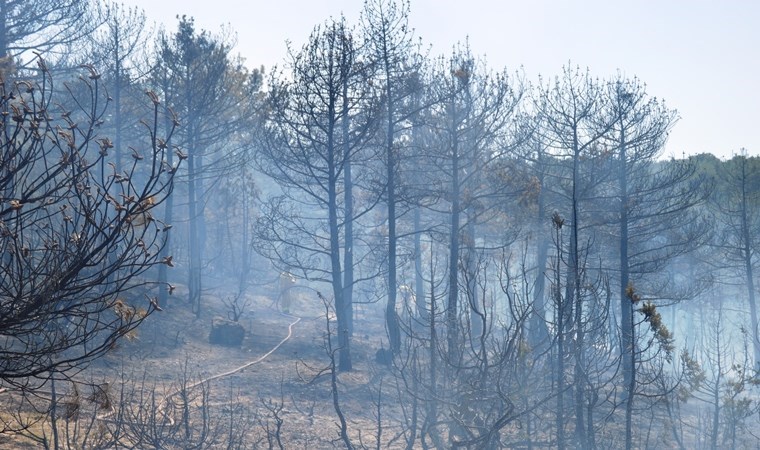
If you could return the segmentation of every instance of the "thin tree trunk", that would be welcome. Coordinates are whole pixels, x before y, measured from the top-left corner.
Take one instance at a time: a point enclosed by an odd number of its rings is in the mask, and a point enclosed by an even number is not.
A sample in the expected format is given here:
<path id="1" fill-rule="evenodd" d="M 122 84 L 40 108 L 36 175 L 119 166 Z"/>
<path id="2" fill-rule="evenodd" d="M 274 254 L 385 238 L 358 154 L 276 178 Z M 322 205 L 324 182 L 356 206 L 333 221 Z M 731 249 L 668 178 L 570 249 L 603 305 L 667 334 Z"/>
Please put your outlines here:
<path id="1" fill-rule="evenodd" d="M 189 300 L 197 319 L 201 317 L 200 304 L 200 256 L 199 252 L 197 222 L 196 218 L 197 214 L 195 174 L 195 160 L 194 149 L 190 149 L 188 156 L 188 180 L 189 236 L 189 254 L 190 260 L 188 277 Z"/>
<path id="2" fill-rule="evenodd" d="M 386 142 L 386 171 L 388 214 L 388 298 L 386 310 L 386 322 L 388 330 L 390 348 L 393 354 L 399 354 L 401 345 L 400 328 L 396 311 L 397 291 L 397 243 L 396 220 L 396 198 L 395 187 L 396 157 L 393 146 L 394 138 L 394 109 L 390 76 L 390 62 L 386 51 L 384 57 L 386 84 L 387 117 Z"/>
<path id="3" fill-rule="evenodd" d="M 116 36 L 115 55 L 116 66 L 115 69 L 115 78 L 114 93 L 113 97 L 114 103 L 115 135 L 114 146 L 116 171 L 121 174 L 122 166 L 122 107 L 121 103 L 122 79 L 123 74 L 122 73 L 119 53 L 118 38 Z M 116 33 L 120 29 L 116 26 Z"/>
<path id="4" fill-rule="evenodd" d="M 621 328 L 622 340 L 623 386 L 625 386 L 625 409 L 626 413 L 625 426 L 625 435 L 626 449 L 632 449 L 632 417 L 635 387 L 635 362 L 633 310 L 633 303 L 627 292 L 630 284 L 629 274 L 628 247 L 629 232 L 628 213 L 627 157 L 624 128 L 620 117 L 621 131 L 619 146 L 619 170 L 618 175 L 620 195 L 619 216 L 620 235 L 619 248 Z"/>
<path id="5" fill-rule="evenodd" d="M 199 240 L 198 217 L 199 213 L 198 208 L 199 194 L 198 196 L 197 173 L 198 166 L 196 160 L 199 156 L 197 143 L 198 135 L 198 129 L 196 119 L 190 118 L 187 128 L 187 138 L 188 156 L 187 160 L 188 174 L 189 242 L 189 266 L 188 281 L 189 301 L 197 319 L 201 318 L 201 249 Z M 190 75 L 185 73 L 185 111 L 192 111 L 194 106 L 192 91 L 189 83 Z"/>
<path id="6" fill-rule="evenodd" d="M 57 424 L 57 406 L 58 402 L 55 379 L 55 375 L 53 374 L 50 379 L 51 381 L 51 398 L 50 421 L 52 431 L 53 443 L 53 449 L 59 449 L 59 434 Z"/>
<path id="7" fill-rule="evenodd" d="M 421 222 L 421 208 L 417 207 L 414 211 L 413 220 L 414 226 L 415 278 L 415 300 L 418 318 L 424 323 L 429 320 L 429 311 L 426 306 L 422 263 Z"/>
<path id="8" fill-rule="evenodd" d="M 722 376 L 723 372 L 720 341 L 720 337 L 716 331 L 716 354 L 717 362 L 716 379 L 713 385 L 713 399 L 712 399 L 714 407 L 712 421 L 711 448 L 713 450 L 717 450 L 718 448 L 717 444 L 719 433 L 721 406 L 721 394 Z"/>
<path id="9" fill-rule="evenodd" d="M 336 166 L 337 152 L 334 136 L 336 125 L 333 119 L 335 115 L 335 107 L 331 100 L 329 108 L 329 116 L 331 121 L 328 127 L 327 157 L 328 161 L 328 205 L 328 226 L 330 237 L 330 256 L 332 287 L 334 299 L 334 304 L 337 321 L 337 327 L 339 360 L 338 367 L 340 371 L 352 371 L 352 363 L 350 353 L 350 337 L 347 323 L 343 284 L 342 282 L 343 276 L 340 253 L 340 228 L 338 222 L 338 203 L 337 199 L 338 171 Z"/>
<path id="10" fill-rule="evenodd" d="M 239 284 L 238 290 L 241 296 L 246 290 L 248 276 L 251 270 L 250 245 L 249 231 L 250 225 L 250 208 L 249 203 L 251 200 L 247 194 L 248 190 L 245 190 L 246 193 L 243 197 L 242 214 L 243 212 L 242 223 L 242 233 L 241 264 Z"/>
<path id="11" fill-rule="evenodd" d="M 536 265 L 537 269 L 535 285 L 532 304 L 532 311 L 529 330 L 529 342 L 532 348 L 536 348 L 543 343 L 548 342 L 548 332 L 545 320 L 545 301 L 544 297 L 545 293 L 546 275 L 545 271 L 548 259 L 548 251 L 550 242 L 546 232 L 545 216 L 546 212 L 543 173 L 541 173 L 539 181 L 539 192 L 538 197 L 537 218 L 538 224 L 537 228 L 536 245 L 537 260 Z M 543 167 L 543 163 L 539 159 L 539 167 Z"/>
<path id="12" fill-rule="evenodd" d="M 474 219 L 468 217 L 466 225 L 466 252 L 464 264 L 467 275 L 467 294 L 470 325 L 471 341 L 476 347 L 480 347 L 481 334 L 484 330 L 481 315 L 486 312 L 481 310 L 480 299 L 478 294 L 476 277 L 477 273 L 476 263 L 477 257 L 475 246 L 475 226 Z"/>
<path id="13" fill-rule="evenodd" d="M 448 303 L 446 307 L 447 315 L 447 335 L 448 353 L 451 364 L 456 364 L 456 354 L 459 342 L 458 333 L 458 267 L 460 250 L 459 235 L 460 222 L 459 171 L 458 138 L 452 135 L 452 178 L 450 195 L 452 200 L 450 224 L 448 289 Z M 457 130 L 453 129 L 451 133 L 455 134 Z M 456 124 L 451 124 L 454 129 Z"/>
<path id="14" fill-rule="evenodd" d="M 753 345 L 754 367 L 756 368 L 760 367 L 760 339 L 758 325 L 758 318 L 756 301 L 752 260 L 752 255 L 751 238 L 749 230 L 750 226 L 748 215 L 747 188 L 746 157 L 741 162 L 741 200 L 742 204 L 741 211 L 741 217 L 742 239 L 743 246 L 742 250 L 744 259 L 746 283 L 750 310 L 751 326 L 751 337 Z"/>
<path id="15" fill-rule="evenodd" d="M 7 0 L 0 0 L 0 58 L 4 58 L 8 56 L 7 48 L 8 42 L 7 31 L 8 11 Z"/>
<path id="16" fill-rule="evenodd" d="M 561 223 L 555 222 L 556 230 L 556 256 L 554 282 L 555 324 L 557 328 L 557 361 L 556 366 L 557 398 L 557 409 L 555 417 L 555 425 L 557 429 L 557 449 L 562 450 L 566 449 L 566 442 L 564 425 L 565 369 L 565 348 L 566 300 L 562 296 L 560 287 L 562 278 L 560 269 L 562 261 Z"/>
<path id="17" fill-rule="evenodd" d="M 430 260 L 429 264 L 430 268 L 430 315 L 429 330 L 430 336 L 429 357 L 429 384 L 430 388 L 429 401 L 426 402 L 427 406 L 427 411 L 421 439 L 424 446 L 425 442 L 424 436 L 427 431 L 431 438 L 437 448 L 442 448 L 441 439 L 436 430 L 435 425 L 438 420 L 437 405 L 438 393 L 438 378 L 437 374 L 438 366 L 438 337 L 436 328 L 437 326 L 436 320 L 438 312 L 436 307 L 435 274 L 433 260 L 434 251 L 432 247 L 433 243 L 431 238 Z"/>
<path id="18" fill-rule="evenodd" d="M 580 291 L 581 285 L 579 237 L 579 174 L 580 152 L 576 130 L 573 140 L 574 156 L 573 160 L 572 201 L 572 221 L 570 251 L 570 271 L 571 285 L 567 288 L 574 305 L 574 332 L 575 336 L 574 349 L 575 362 L 574 366 L 575 416 L 575 433 L 578 444 L 581 448 L 588 448 L 586 429 L 584 422 L 584 405 L 586 386 L 585 374 L 584 341 L 583 304 Z"/>
<path id="19" fill-rule="evenodd" d="M 341 116 L 343 147 L 343 159 L 344 171 L 343 175 L 344 205 L 345 214 L 344 221 L 345 225 L 344 229 L 343 292 L 347 330 L 349 337 L 353 336 L 353 303 L 354 271 L 353 253 L 354 249 L 353 222 L 354 209 L 353 204 L 353 190 L 352 167 L 349 140 L 349 117 L 348 76 L 344 73 L 343 92 L 343 102 Z"/>
<path id="20" fill-rule="evenodd" d="M 189 218 L 189 252 L 190 262 L 188 283 L 190 302 L 197 319 L 201 318 L 201 251 L 199 239 L 198 220 L 198 197 L 196 179 L 195 148 L 190 148 L 188 154 L 188 196 Z"/>

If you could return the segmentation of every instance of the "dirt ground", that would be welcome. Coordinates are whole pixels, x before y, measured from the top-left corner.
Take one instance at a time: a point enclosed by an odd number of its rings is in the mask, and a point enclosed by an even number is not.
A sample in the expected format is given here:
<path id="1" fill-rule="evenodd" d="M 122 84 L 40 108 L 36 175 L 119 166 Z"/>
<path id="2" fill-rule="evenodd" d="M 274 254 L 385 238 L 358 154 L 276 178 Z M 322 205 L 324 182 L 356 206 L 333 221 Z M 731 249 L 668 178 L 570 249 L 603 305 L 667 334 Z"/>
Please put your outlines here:
<path id="1" fill-rule="evenodd" d="M 213 317 L 227 317 L 229 309 L 222 303 L 232 295 L 222 287 L 208 290 L 203 297 L 201 318 L 197 320 L 186 301 L 187 295 L 183 286 L 178 286 L 167 305 L 146 320 L 133 340 L 122 342 L 117 349 L 92 365 L 81 377 L 110 384 L 112 395 L 116 395 L 115 387 L 125 384 L 160 391 L 165 395 L 176 393 L 184 378 L 190 386 L 208 380 L 203 386 L 209 393 L 208 403 L 221 416 L 232 406 L 242 406 L 250 413 L 255 426 L 249 429 L 251 442 L 261 438 L 267 425 L 273 425 L 271 410 L 266 406 L 279 405 L 282 422 L 281 436 L 286 448 L 330 448 L 338 437 L 337 419 L 333 408 L 329 374 L 323 373 L 329 362 L 325 348 L 326 310 L 312 289 L 295 289 L 290 315 L 280 313 L 274 289 L 248 295 L 249 306 L 238 321 L 247 331 L 241 348 L 233 348 L 208 344 Z M 381 309 L 361 306 L 354 317 L 356 333 L 352 342 L 353 372 L 338 375 L 338 379 L 342 405 L 355 439 L 373 447 L 377 427 L 373 410 L 380 378 L 386 375 L 388 369 L 374 363 L 375 351 L 381 347 L 384 334 Z M 401 429 L 386 420 L 383 431 L 386 445 Z M 382 414 L 393 414 L 392 397 L 388 398 Z"/>
<path id="2" fill-rule="evenodd" d="M 301 284 L 295 290 L 289 316 L 278 311 L 276 284 L 253 290 L 248 295 L 248 305 L 238 322 L 247 330 L 244 340 L 239 349 L 209 344 L 209 334 L 213 317 L 228 317 L 229 308 L 223 302 L 233 294 L 225 289 L 225 280 L 210 280 L 215 287 L 204 291 L 201 319 L 196 318 L 187 302 L 187 291 L 179 284 L 168 305 L 147 319 L 133 340 L 123 342 L 114 350 L 78 376 L 79 380 L 96 384 L 109 383 L 112 402 L 118 402 L 122 387 L 126 393 L 157 391 L 163 399 L 178 395 L 182 384 L 194 387 L 193 413 L 199 413 L 202 402 L 225 430 L 233 416 L 241 420 L 234 427 L 253 448 L 270 447 L 267 437 L 273 438 L 279 419 L 281 426 L 279 434 L 285 448 L 340 448 L 338 419 L 334 407 L 329 373 L 324 371 L 329 362 L 325 347 L 326 320 L 324 307 L 313 289 Z M 375 363 L 375 352 L 385 344 L 382 305 L 359 305 L 356 310 L 352 346 L 353 372 L 338 374 L 340 402 L 354 443 L 370 447 L 376 447 L 378 391 L 382 386 L 382 448 L 404 448 L 403 425 L 406 419 L 389 368 Z M 32 449 L 40 446 L 22 437 L 0 434 L 0 449 Z M 696 433 L 702 413 L 694 403 L 688 403 L 686 416 L 694 418 L 692 432 Z M 205 401 L 201 397 L 202 391 L 209 393 Z M 92 415 L 82 414 L 83 422 Z M 0 398 L 6 406 L 8 398 Z"/>

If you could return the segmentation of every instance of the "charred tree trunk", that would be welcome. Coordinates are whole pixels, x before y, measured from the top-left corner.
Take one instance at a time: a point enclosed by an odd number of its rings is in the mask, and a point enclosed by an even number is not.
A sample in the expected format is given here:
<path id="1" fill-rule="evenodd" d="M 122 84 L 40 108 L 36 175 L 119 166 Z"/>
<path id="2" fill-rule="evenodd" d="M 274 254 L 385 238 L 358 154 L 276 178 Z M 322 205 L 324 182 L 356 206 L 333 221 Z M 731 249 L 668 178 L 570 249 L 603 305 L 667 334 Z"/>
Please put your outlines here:
<path id="1" fill-rule="evenodd" d="M 7 28 L 8 14 L 9 14 L 7 2 L 6 0 L 0 0 L 0 58 L 4 58 L 8 57 L 8 43 Z"/>
<path id="2" fill-rule="evenodd" d="M 196 155 L 197 150 L 191 139 L 188 151 L 188 192 L 189 236 L 189 267 L 188 280 L 189 298 L 192 309 L 197 319 L 201 318 L 201 248 L 199 240 L 198 217 L 199 213 L 198 208 L 197 174 Z"/>
<path id="3" fill-rule="evenodd" d="M 546 213 L 544 185 L 544 176 L 542 171 L 539 175 L 539 189 L 537 205 L 537 213 L 536 260 L 536 265 L 537 271 L 532 303 L 532 311 L 529 328 L 529 343 L 533 349 L 548 341 L 548 331 L 546 325 L 545 296 L 546 274 L 545 272 L 548 260 L 548 251 L 550 242 L 549 237 L 546 232 L 546 226 L 544 222 L 546 219 Z M 540 152 L 538 163 L 539 167 L 543 167 L 543 163 Z"/>
<path id="4" fill-rule="evenodd" d="M 484 330 L 482 316 L 486 312 L 482 310 L 481 300 L 478 295 L 477 282 L 477 253 L 475 245 L 475 219 L 468 216 L 466 226 L 466 234 L 464 266 L 467 276 L 467 294 L 471 340 L 472 344 L 479 348 L 481 335 Z"/>
<path id="5" fill-rule="evenodd" d="M 332 98 L 329 102 L 329 121 L 327 135 L 327 171 L 328 175 L 327 188 L 328 227 L 330 236 L 330 261 L 332 286 L 337 324 L 338 347 L 339 357 L 338 367 L 340 371 L 352 371 L 352 363 L 350 353 L 350 338 L 346 302 L 344 295 L 343 276 L 340 253 L 340 227 L 338 221 L 338 169 L 336 165 L 337 158 L 335 140 L 336 125 L 335 118 L 335 105 Z"/>
<path id="6" fill-rule="evenodd" d="M 446 306 L 448 355 L 451 363 L 455 365 L 455 357 L 459 343 L 458 302 L 458 283 L 460 248 L 460 207 L 459 158 L 458 139 L 456 135 L 456 114 L 452 114 L 454 121 L 452 125 L 451 162 L 451 206 L 449 246 L 448 277 L 448 301 Z M 452 101 L 452 109 L 454 108 Z"/>
<path id="7" fill-rule="evenodd" d="M 619 247 L 621 330 L 622 346 L 621 351 L 623 375 L 623 385 L 625 389 L 625 409 L 626 413 L 625 426 L 625 435 L 626 449 L 630 449 L 632 445 L 632 418 L 635 387 L 635 362 L 633 308 L 633 303 L 628 293 L 630 281 L 630 273 L 628 255 L 629 229 L 628 216 L 628 206 L 629 202 L 627 180 L 628 175 L 625 132 L 621 117 L 620 121 L 621 125 L 619 148 L 619 166 L 618 177 L 620 194 L 619 205 L 619 218 L 620 236 Z"/>
<path id="8" fill-rule="evenodd" d="M 343 298 L 345 310 L 346 326 L 349 337 L 353 336 L 353 299 L 354 277 L 354 247 L 353 224 L 354 216 L 352 165 L 349 132 L 350 121 L 349 114 L 348 73 L 344 73 L 342 88 L 343 103 L 341 113 L 341 127 L 343 143 L 343 178 L 345 221 L 344 231 L 343 288 Z"/>
<path id="9" fill-rule="evenodd" d="M 421 208 L 417 207 L 414 211 L 414 215 L 413 219 L 414 225 L 414 249 L 415 255 L 414 259 L 415 269 L 415 298 L 417 313 L 422 323 L 426 323 L 429 319 L 429 310 L 426 306 L 424 285 L 424 281 L 422 273 L 422 268 L 421 217 Z"/>
<path id="10" fill-rule="evenodd" d="M 565 359 L 566 355 L 565 342 L 567 307 L 566 302 L 562 295 L 561 284 L 562 277 L 560 268 L 562 267 L 562 233 L 561 229 L 564 222 L 556 212 L 553 218 L 553 223 L 555 235 L 555 240 L 556 258 L 554 262 L 553 298 L 555 307 L 555 311 L 554 320 L 556 328 L 556 340 L 557 344 L 556 353 L 556 363 L 555 368 L 556 372 L 557 394 L 557 408 L 555 416 L 555 424 L 557 431 L 557 449 L 562 450 L 566 449 L 565 424 L 565 408 L 564 403 L 566 386 L 565 377 Z"/>
<path id="11" fill-rule="evenodd" d="M 579 192 L 580 174 L 580 149 L 576 128 L 573 138 L 574 155 L 573 160 L 572 193 L 571 205 L 572 211 L 572 223 L 569 261 L 570 265 L 569 270 L 568 299 L 573 302 L 573 330 L 575 337 L 574 344 L 574 385 L 575 433 L 577 444 L 582 448 L 589 448 L 584 417 L 586 388 L 585 371 L 585 337 L 583 309 L 583 298 L 581 294 L 580 250 L 579 245 L 579 208 L 580 196 Z"/>
<path id="12" fill-rule="evenodd" d="M 393 101 L 390 74 L 390 61 L 386 58 L 384 59 L 386 78 L 385 94 L 387 99 L 387 108 L 388 120 L 386 133 L 386 187 L 388 211 L 388 299 L 386 309 L 386 323 L 389 336 L 389 343 L 391 351 L 395 354 L 399 354 L 401 342 L 399 320 L 396 312 L 397 290 L 397 247 L 396 214 L 396 156 L 393 146 L 394 136 Z"/>
<path id="13" fill-rule="evenodd" d="M 745 157 L 741 162 L 741 222 L 742 244 L 742 251 L 750 311 L 751 327 L 751 337 L 753 345 L 754 367 L 757 369 L 760 365 L 760 331 L 758 328 L 758 321 L 753 269 L 752 258 L 753 249 L 751 245 L 750 222 L 748 215 L 748 211 L 747 172 L 747 161 Z"/>

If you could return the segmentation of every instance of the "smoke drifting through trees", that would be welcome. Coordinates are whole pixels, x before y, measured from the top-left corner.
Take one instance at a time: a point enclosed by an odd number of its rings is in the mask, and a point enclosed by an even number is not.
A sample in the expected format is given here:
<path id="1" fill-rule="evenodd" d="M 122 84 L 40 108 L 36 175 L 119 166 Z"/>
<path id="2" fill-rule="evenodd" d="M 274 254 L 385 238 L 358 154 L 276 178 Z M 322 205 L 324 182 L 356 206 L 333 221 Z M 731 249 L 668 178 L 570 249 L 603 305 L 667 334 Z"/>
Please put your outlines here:
<path id="1" fill-rule="evenodd" d="M 521 71 L 493 70 L 465 40 L 443 56 L 428 55 L 409 22 L 411 2 L 368 0 L 357 25 L 338 17 L 317 25 L 305 43 L 290 43 L 283 67 L 249 70 L 234 52 L 234 35 L 198 30 L 193 19 L 179 15 L 176 27 L 152 35 L 140 12 L 104 3 L 98 15 L 83 2 L 34 1 L 40 16 L 31 16 L 14 1 L 0 9 L 0 50 L 4 49 L 0 183 L 0 253 L 2 264 L 0 393 L 20 402 L 2 423 L 49 447 L 74 447 L 96 441 L 106 446 L 175 445 L 210 448 L 223 442 L 231 448 L 341 445 L 350 448 L 388 445 L 409 448 L 719 448 L 756 446 L 759 343 L 756 305 L 757 225 L 760 161 L 745 152 L 727 162 L 708 156 L 664 159 L 663 147 L 679 115 L 635 77 L 596 78 L 591 70 L 567 64 L 558 76 L 528 81 Z M 293 335 L 320 352 L 287 355 L 279 392 L 269 394 L 254 414 L 229 398 L 216 410 L 209 383 L 192 384 L 187 362 L 170 401 L 159 402 L 153 380 L 120 380 L 120 389 L 102 389 L 89 400 L 79 396 L 92 381 L 78 371 L 113 355 L 120 337 L 135 338 L 135 329 L 151 312 L 164 309 L 145 342 L 129 344 L 146 352 L 178 352 L 195 329 L 207 327 L 220 310 L 252 336 L 254 319 L 284 317 L 261 305 L 276 305 L 286 317 L 312 314 L 315 336 Z M 299 438 L 297 413 L 313 422 L 319 406 L 334 425 L 332 438 Z M 88 65 L 79 79 L 67 79 L 72 61 L 95 59 L 103 73 Z M 28 65 L 31 48 L 52 56 L 33 73 Z M 324 406 L 294 393 L 318 392 L 329 377 Z M 78 428 L 80 408 L 94 410 L 88 427 Z M 191 318 L 178 331 L 168 331 L 186 309 Z M 277 285 L 288 294 L 276 304 Z M 31 406 L 43 412 L 29 420 Z"/>

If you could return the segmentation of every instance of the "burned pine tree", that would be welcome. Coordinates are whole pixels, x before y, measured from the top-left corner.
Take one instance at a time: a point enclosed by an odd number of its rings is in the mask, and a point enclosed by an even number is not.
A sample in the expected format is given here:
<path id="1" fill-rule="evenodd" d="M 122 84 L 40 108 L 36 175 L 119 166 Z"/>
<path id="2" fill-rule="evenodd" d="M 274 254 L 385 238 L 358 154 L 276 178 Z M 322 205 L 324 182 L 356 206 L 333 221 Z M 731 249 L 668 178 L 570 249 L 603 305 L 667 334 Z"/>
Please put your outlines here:
<path id="1" fill-rule="evenodd" d="M 366 158 L 365 152 L 374 124 L 374 108 L 372 100 L 372 88 L 365 75 L 366 65 L 360 61 L 357 42 L 342 19 L 314 29 L 309 41 L 301 50 L 290 52 L 291 75 L 276 74 L 272 77 L 268 102 L 269 115 L 257 163 L 260 171 L 272 178 L 281 190 L 281 194 L 271 197 L 263 206 L 256 228 L 257 250 L 272 261 L 277 267 L 330 285 L 337 321 L 339 371 L 351 370 L 350 337 L 352 302 L 350 287 L 356 282 L 355 267 L 360 267 L 365 251 L 353 246 L 354 233 L 352 226 L 377 202 L 370 199 L 364 204 L 354 205 L 354 192 L 362 181 L 353 173 Z"/>
<path id="2" fill-rule="evenodd" d="M 681 290 L 667 277 L 667 267 L 678 257 L 693 251 L 705 243 L 709 229 L 697 215 L 695 208 L 704 201 L 709 191 L 709 184 L 694 175 L 694 165 L 681 162 L 658 162 L 668 135 L 676 120 L 676 112 L 666 107 L 662 101 L 648 95 L 643 84 L 639 80 L 619 77 L 607 83 L 609 114 L 614 120 L 609 136 L 609 148 L 614 152 L 616 185 L 610 189 L 614 197 L 601 195 L 602 204 L 614 200 L 618 208 L 610 214 L 610 223 L 616 229 L 610 231 L 616 240 L 618 261 L 611 273 L 617 273 L 620 309 L 621 351 L 623 378 L 627 444 L 631 445 L 633 401 L 639 383 L 636 379 L 637 345 L 635 334 L 635 306 L 628 293 L 634 285 L 649 297 L 678 300 L 693 295 Z M 694 288 L 701 284 L 697 279 L 688 283 Z"/>
<path id="3" fill-rule="evenodd" d="M 511 78 L 504 72 L 493 74 L 486 71 L 465 46 L 456 49 L 450 58 L 441 60 L 437 69 L 440 79 L 433 94 L 439 101 L 432 106 L 431 116 L 436 120 L 430 124 L 436 141 L 426 155 L 436 172 L 440 201 L 430 208 L 445 216 L 449 251 L 448 258 L 448 293 L 446 329 L 450 355 L 453 359 L 461 343 L 460 308 L 472 312 L 471 322 L 480 322 L 477 309 L 480 302 L 474 285 L 466 286 L 468 305 L 460 304 L 460 266 L 470 270 L 469 280 L 474 280 L 473 273 L 477 252 L 475 245 L 475 225 L 486 221 L 494 210 L 494 205 L 504 197 L 508 185 L 492 179 L 497 160 L 506 156 L 521 136 L 517 133 L 518 111 L 523 92 L 520 80 Z"/>
<path id="4" fill-rule="evenodd" d="M 203 268 L 207 261 L 207 226 L 205 213 L 211 192 L 222 175 L 242 162 L 236 158 L 244 152 L 234 152 L 229 149 L 235 144 L 236 130 L 246 124 L 246 120 L 252 115 L 254 89 L 246 88 L 255 84 L 240 74 L 244 72 L 239 62 L 231 57 L 232 46 L 227 35 L 216 36 L 206 31 L 196 31 L 194 20 L 183 16 L 180 20 L 176 32 L 158 36 L 158 58 L 154 72 L 154 81 L 161 90 L 167 104 L 176 111 L 182 122 L 182 127 L 174 138 L 174 143 L 183 149 L 177 156 L 181 159 L 187 159 L 186 169 L 178 174 L 178 181 L 187 192 L 187 217 L 188 227 L 187 242 L 189 253 L 187 283 L 190 295 L 190 304 L 197 317 L 201 317 Z"/>
<path id="5" fill-rule="evenodd" d="M 104 23 L 90 36 L 91 42 L 88 51 L 88 60 L 97 67 L 103 75 L 102 80 L 112 99 L 109 117 L 104 125 L 112 130 L 114 145 L 114 162 L 118 171 L 122 171 L 122 159 L 126 154 L 125 150 L 129 143 L 129 132 L 139 120 L 139 109 L 142 105 L 135 99 L 143 94 L 138 87 L 137 81 L 150 70 L 143 62 L 149 39 L 150 30 L 145 27 L 146 18 L 144 12 L 135 8 L 127 8 L 123 6 L 108 4 Z"/>
<path id="6" fill-rule="evenodd" d="M 411 81 L 414 73 L 420 70 L 422 59 L 414 57 L 418 52 L 419 44 L 414 41 L 413 31 L 408 26 L 409 3 L 384 0 L 365 1 L 362 19 L 368 56 L 373 68 L 373 79 L 379 82 L 383 125 L 380 133 L 383 150 L 382 160 L 385 172 L 384 199 L 387 206 L 388 249 L 387 262 L 387 284 L 386 323 L 391 351 L 396 354 L 400 351 L 401 335 L 397 314 L 397 305 L 398 281 L 397 277 L 398 261 L 398 239 L 397 224 L 399 215 L 398 208 L 403 201 L 399 191 L 403 181 L 400 177 L 399 168 L 401 161 L 399 138 L 409 125 L 409 119 L 420 108 L 411 99 L 419 95 L 421 86 Z"/>
<path id="7" fill-rule="evenodd" d="M 553 328 L 559 342 L 568 341 L 556 354 L 557 367 L 555 372 L 560 393 L 569 388 L 573 393 L 574 443 L 583 448 L 590 448 L 594 441 L 594 425 L 586 415 L 592 410 L 596 390 L 600 387 L 593 385 L 591 371 L 595 371 L 597 356 L 603 369 L 606 364 L 606 355 L 597 355 L 589 341 L 595 337 L 607 323 L 605 275 L 594 268 L 589 262 L 593 237 L 593 218 L 588 214 L 587 205 L 599 188 L 610 180 L 610 173 L 605 169 L 609 161 L 608 152 L 600 145 L 612 126 L 612 120 L 605 116 L 606 110 L 603 85 L 586 71 L 565 67 L 561 76 L 541 88 L 539 105 L 542 123 L 539 133 L 542 141 L 549 149 L 557 168 L 553 170 L 552 188 L 558 196 L 557 208 L 564 214 L 560 224 L 559 214 L 554 215 L 555 226 L 569 228 L 569 235 L 563 246 L 555 242 L 557 260 L 554 269 L 553 297 L 555 307 Z M 564 449 L 568 444 L 564 435 L 565 411 L 562 403 L 564 395 L 559 394 L 557 412 L 557 446 Z M 572 369 L 571 382 L 565 379 L 565 363 Z M 558 278 L 561 270 L 563 280 Z"/>
<path id="8" fill-rule="evenodd" d="M 732 284 L 743 284 L 746 289 L 746 296 L 750 314 L 749 335 L 751 337 L 754 368 L 760 367 L 760 333 L 758 327 L 758 318 L 756 294 L 756 282 L 754 275 L 757 271 L 757 245 L 760 234 L 760 197 L 757 192 L 760 187 L 760 165 L 757 157 L 750 157 L 744 152 L 721 164 L 718 174 L 718 187 L 714 193 L 711 204 L 717 213 L 716 217 L 721 225 L 717 234 L 716 245 L 724 259 L 724 265 L 721 275 L 725 282 Z"/>

